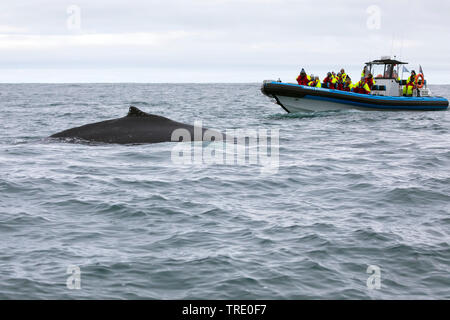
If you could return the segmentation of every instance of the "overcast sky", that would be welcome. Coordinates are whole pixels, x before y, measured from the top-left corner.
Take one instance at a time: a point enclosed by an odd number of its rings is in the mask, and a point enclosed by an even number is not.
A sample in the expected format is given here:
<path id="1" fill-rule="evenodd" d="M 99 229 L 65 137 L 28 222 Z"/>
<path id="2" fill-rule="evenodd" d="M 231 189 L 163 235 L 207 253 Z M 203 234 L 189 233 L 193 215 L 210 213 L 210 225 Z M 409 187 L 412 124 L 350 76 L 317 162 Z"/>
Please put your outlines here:
<path id="1" fill-rule="evenodd" d="M 420 63 L 430 83 L 450 83 L 450 19 L 450 1 L 434 0 L 421 1 L 319 0 L 131 0 L 124 1 L 110 0 L 16 0 L 12 1 L 0 0 L 0 82 L 259 82 L 265 79 L 280 79 L 293 82 L 301 67 L 323 78 L 326 71 L 344 68 L 356 78 L 364 62 L 385 55 L 394 55 L 411 63 L 411 68 L 416 69 Z"/>

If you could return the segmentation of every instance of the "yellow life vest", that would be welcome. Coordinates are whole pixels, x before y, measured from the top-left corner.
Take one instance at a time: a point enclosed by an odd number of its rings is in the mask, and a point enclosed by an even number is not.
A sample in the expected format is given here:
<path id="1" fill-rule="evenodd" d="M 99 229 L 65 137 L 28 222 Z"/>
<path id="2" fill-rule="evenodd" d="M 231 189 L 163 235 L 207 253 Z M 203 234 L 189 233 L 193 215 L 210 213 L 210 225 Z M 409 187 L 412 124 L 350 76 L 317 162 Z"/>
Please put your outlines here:
<path id="1" fill-rule="evenodd" d="M 407 85 L 413 85 L 417 84 L 415 82 L 415 76 L 410 76 L 407 81 Z"/>
<path id="2" fill-rule="evenodd" d="M 366 77 L 366 73 L 364 69 L 363 70 L 361 74 L 361 77 L 365 78 Z M 370 72 L 370 70 L 367 70 L 367 74 L 371 73 Z"/>
<path id="3" fill-rule="evenodd" d="M 309 81 L 308 86 L 312 87 L 321 88 L 321 83 L 319 79 L 317 82 L 318 83 L 314 83 L 317 81 L 314 80 L 310 82 Z"/>
<path id="4" fill-rule="evenodd" d="M 353 88 L 357 87 L 365 89 L 365 92 L 366 90 L 369 94 L 371 92 L 370 88 L 366 82 L 364 80 L 364 85 L 361 86 L 361 81 L 360 81 L 356 83 Z"/>
<path id="5" fill-rule="evenodd" d="M 347 84 L 345 81 L 344 85 L 344 89 L 348 87 L 350 90 L 350 91 L 356 86 L 350 81 L 351 82 Z"/>

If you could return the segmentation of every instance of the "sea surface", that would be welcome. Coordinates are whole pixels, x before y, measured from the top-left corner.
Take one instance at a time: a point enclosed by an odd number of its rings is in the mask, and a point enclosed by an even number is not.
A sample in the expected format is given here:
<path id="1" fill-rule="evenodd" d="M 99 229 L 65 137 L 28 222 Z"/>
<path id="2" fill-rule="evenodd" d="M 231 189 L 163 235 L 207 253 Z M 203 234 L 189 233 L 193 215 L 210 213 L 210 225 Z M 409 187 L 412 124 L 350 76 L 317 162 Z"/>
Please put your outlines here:
<path id="1" fill-rule="evenodd" d="M 288 114 L 260 92 L 260 84 L 0 84 L 0 299 L 450 299 L 450 112 L 411 112 L 347 111 L 312 114 Z M 250 135 L 267 130 L 273 135 L 270 155 L 276 157 L 269 168 L 264 163 L 208 162 L 200 158 L 181 164 L 174 155 L 175 143 L 140 145 L 115 145 L 61 142 L 48 139 L 51 134 L 83 124 L 125 116 L 131 104 L 147 112 L 191 124 L 201 120 L 204 127 L 221 130 L 248 129 Z M 432 86 L 434 93 L 450 98 L 450 86 Z M 224 143 L 199 143 L 201 149 Z"/>

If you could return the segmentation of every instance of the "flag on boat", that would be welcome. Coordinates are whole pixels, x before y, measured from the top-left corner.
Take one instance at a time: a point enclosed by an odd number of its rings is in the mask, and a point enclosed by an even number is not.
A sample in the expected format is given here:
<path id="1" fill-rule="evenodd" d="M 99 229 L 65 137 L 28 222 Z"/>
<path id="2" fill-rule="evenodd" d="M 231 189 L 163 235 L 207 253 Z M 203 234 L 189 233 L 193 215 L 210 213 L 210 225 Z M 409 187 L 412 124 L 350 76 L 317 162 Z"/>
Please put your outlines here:
<path id="1" fill-rule="evenodd" d="M 419 74 L 420 72 L 423 76 L 424 73 L 422 68 L 420 64 L 419 67 Z"/>
<path id="2" fill-rule="evenodd" d="M 410 73 L 410 72 L 404 65 L 403 67 L 403 71 L 401 72 L 405 72 Z"/>

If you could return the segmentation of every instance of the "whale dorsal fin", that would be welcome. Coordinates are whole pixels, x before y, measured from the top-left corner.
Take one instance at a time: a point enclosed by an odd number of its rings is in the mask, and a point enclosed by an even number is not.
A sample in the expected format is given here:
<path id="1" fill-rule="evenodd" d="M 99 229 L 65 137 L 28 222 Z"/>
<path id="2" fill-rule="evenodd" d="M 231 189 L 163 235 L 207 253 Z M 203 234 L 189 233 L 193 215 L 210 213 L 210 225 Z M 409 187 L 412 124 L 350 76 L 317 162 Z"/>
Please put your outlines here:
<path id="1" fill-rule="evenodd" d="M 129 109 L 129 113 L 128 111 L 127 117 L 147 117 L 151 116 L 151 115 L 145 112 L 144 112 L 137 108 L 133 106 L 130 106 Z"/>

